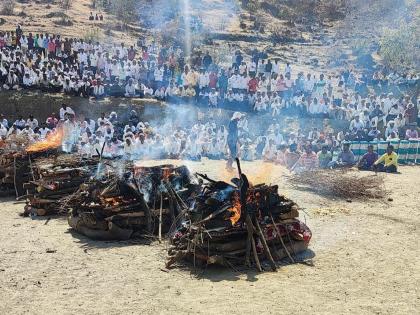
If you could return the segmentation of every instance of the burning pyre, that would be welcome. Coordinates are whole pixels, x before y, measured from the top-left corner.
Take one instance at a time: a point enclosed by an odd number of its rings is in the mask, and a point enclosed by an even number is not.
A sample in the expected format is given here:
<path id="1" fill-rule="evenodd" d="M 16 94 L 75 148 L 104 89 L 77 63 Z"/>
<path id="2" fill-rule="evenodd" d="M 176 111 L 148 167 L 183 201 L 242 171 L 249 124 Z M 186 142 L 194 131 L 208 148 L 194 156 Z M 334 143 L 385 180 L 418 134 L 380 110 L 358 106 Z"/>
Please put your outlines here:
<path id="1" fill-rule="evenodd" d="M 62 198 L 77 191 L 82 183 L 87 182 L 96 169 L 99 162 L 99 158 L 94 158 L 86 159 L 76 155 L 61 155 L 57 156 L 37 159 L 31 165 L 31 180 L 23 185 L 26 190 L 26 194 L 24 197 L 28 200 L 24 210 L 24 216 L 33 215 L 41 216 L 58 214 L 62 203 Z"/>
<path id="2" fill-rule="evenodd" d="M 104 240 L 124 240 L 139 236 L 161 235 L 169 230 L 175 219 L 185 206 L 182 197 L 191 194 L 195 189 L 195 185 L 191 183 L 190 173 L 186 167 L 175 167 L 171 165 L 152 167 L 138 167 L 130 163 L 124 167 L 124 174 L 108 173 L 100 178 L 94 178 L 82 185 L 78 192 L 61 201 L 69 211 L 68 218 L 69 225 L 78 232 L 93 239 Z"/>
<path id="3" fill-rule="evenodd" d="M 24 196 L 26 192 L 24 184 L 34 179 L 31 175 L 31 165 L 35 160 L 57 154 L 57 149 L 61 146 L 63 134 L 61 130 L 51 134 L 43 141 L 32 143 L 26 134 L 15 135 L 11 135 L 6 141 L 2 141 L 0 147 L 0 196 L 13 196 L 20 197 Z"/>
<path id="4" fill-rule="evenodd" d="M 250 184 L 246 176 L 239 171 L 239 178 L 233 179 L 231 184 L 219 181 L 215 181 L 202 174 L 196 174 L 207 182 L 200 193 L 190 199 L 191 206 L 177 225 L 177 229 L 171 234 L 168 263 L 166 267 L 170 267 L 181 260 L 191 260 L 196 264 L 220 264 L 226 266 L 244 265 L 248 266 L 255 265 L 260 272 L 263 268 L 262 260 L 267 261 L 273 271 L 277 269 L 277 261 L 287 257 L 293 262 L 293 255 L 306 250 L 312 235 L 308 227 L 297 219 L 299 215 L 297 204 L 283 196 L 278 194 L 278 187 L 264 184 L 254 185 Z M 240 165 L 238 160 L 238 168 L 240 171 Z"/>
<path id="5" fill-rule="evenodd" d="M 26 184 L 28 203 L 26 207 L 26 214 L 44 215 L 58 213 L 67 214 L 69 224 L 73 230 L 90 238 L 100 240 L 126 240 L 131 238 L 158 236 L 159 240 L 166 234 L 170 242 L 168 268 L 183 260 L 191 260 L 196 264 L 220 264 L 226 266 L 244 265 L 253 266 L 262 271 L 264 266 L 263 261 L 268 262 L 272 270 L 276 270 L 278 261 L 286 257 L 294 261 L 293 255 L 306 250 L 312 235 L 308 227 L 298 220 L 299 210 L 297 204 L 278 193 L 278 186 L 262 184 L 252 185 L 248 180 L 246 175 L 241 173 L 238 160 L 239 178 L 232 179 L 231 183 L 212 180 L 208 176 L 198 173 L 193 177 L 185 166 L 164 165 L 152 167 L 144 167 L 128 161 L 103 161 L 99 158 L 87 159 L 71 155 L 61 155 L 53 158 L 36 160 L 32 165 L 33 180 Z"/>
<path id="6" fill-rule="evenodd" d="M 30 145 L 26 148 L 26 152 L 29 153 L 41 152 L 45 151 L 59 148 L 62 144 L 63 140 L 63 131 L 62 129 L 58 129 L 48 135 L 47 135 L 45 139 L 41 141 L 36 142 Z"/>

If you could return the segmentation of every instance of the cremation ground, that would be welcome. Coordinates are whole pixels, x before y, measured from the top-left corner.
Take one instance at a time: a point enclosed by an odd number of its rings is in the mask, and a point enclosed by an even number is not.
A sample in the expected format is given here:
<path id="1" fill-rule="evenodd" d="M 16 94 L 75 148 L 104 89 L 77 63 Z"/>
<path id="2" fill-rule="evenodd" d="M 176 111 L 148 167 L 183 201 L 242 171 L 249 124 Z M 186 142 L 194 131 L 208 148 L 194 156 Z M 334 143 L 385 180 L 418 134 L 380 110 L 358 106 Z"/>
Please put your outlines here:
<path id="1" fill-rule="evenodd" d="M 244 314 L 416 314 L 420 308 L 420 249 L 419 245 L 420 167 L 401 167 L 401 174 L 385 175 L 386 186 L 391 192 L 383 201 L 353 202 L 322 197 L 303 191 L 293 190 L 283 176 L 288 173 L 282 167 L 260 162 L 244 163 L 243 170 L 254 183 L 262 182 L 279 184 L 279 192 L 296 201 L 307 212 L 300 217 L 311 228 L 313 235 L 305 264 L 284 265 L 277 273 L 267 272 L 258 275 L 254 270 L 248 272 L 214 268 L 191 273 L 190 269 L 165 270 L 166 245 L 155 242 L 149 245 L 142 241 L 118 242 L 97 242 L 72 233 L 64 218 L 31 220 L 19 216 L 24 206 L 9 199 L 0 201 L 0 314 L 97 314 L 101 313 L 110 314 L 176 314 L 180 313 L 203 314 L 239 313 Z M 225 180 L 236 175 L 224 171 L 224 161 L 206 161 L 186 163 L 192 170 L 206 173 L 213 178 Z M 146 164 L 161 164 L 169 161 L 152 161 Z"/>

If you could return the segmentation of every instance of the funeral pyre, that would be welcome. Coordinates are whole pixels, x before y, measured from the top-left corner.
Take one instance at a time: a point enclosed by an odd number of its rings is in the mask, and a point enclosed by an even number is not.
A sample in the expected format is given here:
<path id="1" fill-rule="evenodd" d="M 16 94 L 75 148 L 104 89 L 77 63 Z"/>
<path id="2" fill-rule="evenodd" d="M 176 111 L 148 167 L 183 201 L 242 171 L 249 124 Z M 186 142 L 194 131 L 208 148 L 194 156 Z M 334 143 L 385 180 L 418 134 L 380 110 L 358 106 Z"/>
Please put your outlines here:
<path id="1" fill-rule="evenodd" d="M 104 172 L 82 185 L 76 193 L 61 201 L 69 211 L 68 223 L 76 231 L 90 238 L 100 240 L 125 240 L 130 238 L 157 235 L 161 239 L 163 233 L 167 232 L 181 211 L 186 208 L 183 199 L 192 194 L 198 186 L 192 182 L 190 174 L 186 167 L 175 167 L 171 165 L 165 165 L 154 167 L 142 167 L 129 163 L 113 171 Z"/>
<path id="2" fill-rule="evenodd" d="M 61 144 L 62 133 L 59 132 L 55 133 L 51 133 L 45 140 L 34 143 L 31 142 L 27 134 L 23 133 L 19 134 L 13 134 L 6 140 L 0 142 L 0 196 L 14 196 L 19 197 L 25 194 L 24 183 L 28 182 L 31 178 L 31 163 L 38 158 L 47 157 L 57 153 L 57 149 Z"/>
<path id="3" fill-rule="evenodd" d="M 262 184 L 252 185 L 248 180 L 245 174 L 241 174 L 239 161 L 237 161 L 239 172 L 239 178 L 233 179 L 231 184 L 225 182 L 212 180 L 205 175 L 199 174 L 206 182 L 200 193 L 190 199 L 190 207 L 179 220 L 177 227 L 171 234 L 167 268 L 182 260 L 189 260 L 198 265 L 220 264 L 226 266 L 244 265 L 248 267 L 253 265 L 261 272 L 264 266 L 263 262 L 267 262 L 272 270 L 276 270 L 278 261 L 287 257 L 293 262 L 293 256 L 307 249 L 312 234 L 308 227 L 298 219 L 299 213 L 297 204 L 278 193 L 278 186 Z"/>
<path id="4" fill-rule="evenodd" d="M 99 162 L 99 158 L 84 158 L 80 156 L 71 154 L 63 154 L 45 158 L 40 158 L 31 163 L 31 178 L 24 186 L 26 193 L 25 197 L 27 201 L 24 211 L 24 216 L 33 215 L 42 216 L 58 214 L 60 209 L 61 199 L 77 191 L 82 183 L 88 181 L 97 168 Z"/>

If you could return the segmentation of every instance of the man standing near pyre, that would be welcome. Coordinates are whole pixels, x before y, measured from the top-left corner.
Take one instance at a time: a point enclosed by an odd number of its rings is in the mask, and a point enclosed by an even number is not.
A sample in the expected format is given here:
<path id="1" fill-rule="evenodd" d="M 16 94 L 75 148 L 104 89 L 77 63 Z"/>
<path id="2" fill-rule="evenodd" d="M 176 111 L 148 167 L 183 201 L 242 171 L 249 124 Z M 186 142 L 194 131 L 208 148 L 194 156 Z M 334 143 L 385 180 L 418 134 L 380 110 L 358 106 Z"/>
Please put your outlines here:
<path id="1" fill-rule="evenodd" d="M 227 164 L 227 169 L 229 170 L 233 170 L 233 165 L 232 167 L 233 162 L 237 156 L 238 140 L 238 124 L 241 119 L 244 115 L 238 112 L 235 112 L 232 117 L 229 123 L 228 128 L 227 144 L 229 149 L 229 156 Z"/>

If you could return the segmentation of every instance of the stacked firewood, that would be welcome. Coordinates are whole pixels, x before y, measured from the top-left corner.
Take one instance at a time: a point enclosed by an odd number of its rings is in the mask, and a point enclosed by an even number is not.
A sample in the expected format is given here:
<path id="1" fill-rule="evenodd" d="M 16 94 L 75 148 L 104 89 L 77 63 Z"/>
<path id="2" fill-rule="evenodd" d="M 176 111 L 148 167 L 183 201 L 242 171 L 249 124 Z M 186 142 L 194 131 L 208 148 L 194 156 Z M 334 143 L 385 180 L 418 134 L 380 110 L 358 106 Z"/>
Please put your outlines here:
<path id="1" fill-rule="evenodd" d="M 27 199 L 27 204 L 24 210 L 24 215 L 34 215 L 41 216 L 58 214 L 62 198 L 77 191 L 82 183 L 90 179 L 97 167 L 99 159 L 95 158 L 86 159 L 76 155 L 60 155 L 52 157 L 38 159 L 31 163 L 31 171 L 30 178 L 32 179 L 23 185 L 26 190 L 26 195 L 23 197 Z"/>
<path id="2" fill-rule="evenodd" d="M 0 196 L 3 197 L 15 195 L 14 183 L 15 181 L 15 170 L 14 172 L 15 158 L 13 153 L 5 152 L 0 152 Z"/>
<path id="3" fill-rule="evenodd" d="M 78 192 L 61 201 L 68 211 L 68 223 L 76 231 L 90 238 L 100 240 L 124 240 L 136 237 L 156 235 L 161 239 L 163 233 L 167 232 L 181 211 L 186 208 L 182 196 L 190 194 L 196 187 L 192 182 L 187 168 L 168 165 L 153 167 L 139 167 L 128 163 L 122 166 L 112 168 L 118 172 L 107 172 L 82 185 Z"/>
<path id="4" fill-rule="evenodd" d="M 261 272 L 264 266 L 263 262 L 267 262 L 272 270 L 276 270 L 278 261 L 286 257 L 294 261 L 293 255 L 306 250 L 311 237 L 311 232 L 308 227 L 297 219 L 299 207 L 292 201 L 278 193 L 278 186 L 262 184 L 256 185 L 249 183 L 247 177 L 239 171 L 239 177 L 232 180 L 232 184 L 213 180 L 202 174 L 196 174 L 207 182 L 200 193 L 196 195 L 190 203 L 190 208 L 179 221 L 177 227 L 171 234 L 168 263 L 166 267 L 170 267 L 175 263 L 184 260 L 192 260 L 196 265 L 219 264 L 226 266 L 244 265 L 249 266 L 253 265 Z M 241 166 L 237 160 L 239 170 Z"/>
<path id="5" fill-rule="evenodd" d="M 30 175 L 31 171 L 30 166 L 32 162 L 39 158 L 47 157 L 51 154 L 56 154 L 56 151 L 49 151 L 35 152 L 31 155 L 24 151 L 6 150 L 0 153 L 0 195 L 5 196 L 9 196 L 22 197 L 25 193 L 24 184 L 31 179 Z"/>

